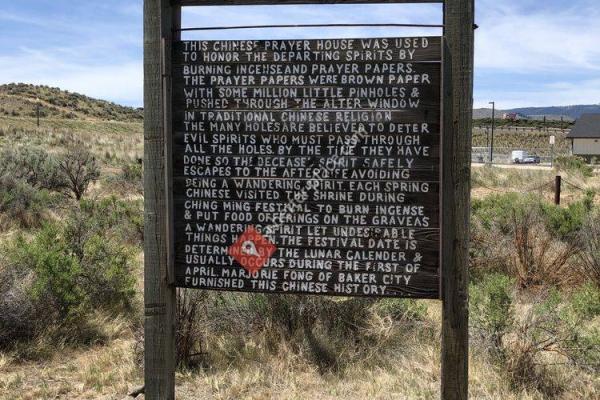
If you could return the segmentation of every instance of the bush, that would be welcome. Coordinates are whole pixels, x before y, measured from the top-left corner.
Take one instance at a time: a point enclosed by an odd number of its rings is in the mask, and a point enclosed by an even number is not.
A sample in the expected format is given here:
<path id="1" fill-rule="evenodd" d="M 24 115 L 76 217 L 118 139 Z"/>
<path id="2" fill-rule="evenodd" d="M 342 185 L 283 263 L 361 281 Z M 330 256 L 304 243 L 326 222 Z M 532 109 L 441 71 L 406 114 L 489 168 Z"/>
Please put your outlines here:
<path id="1" fill-rule="evenodd" d="M 566 207 L 557 206 L 553 204 L 544 203 L 540 203 L 541 210 L 546 221 L 546 224 L 553 234 L 562 239 L 573 239 L 576 234 L 580 231 L 585 221 L 588 219 L 593 208 L 595 193 L 591 191 L 587 191 L 583 199 L 570 204 Z"/>
<path id="2" fill-rule="evenodd" d="M 115 237 L 119 237 L 121 241 L 132 244 L 140 244 L 143 239 L 143 203 L 141 200 L 131 201 L 120 200 L 113 196 L 98 200 L 81 200 L 79 209 L 76 209 L 71 218 L 76 223 L 71 229 L 73 237 L 85 235 L 91 232 Z"/>
<path id="3" fill-rule="evenodd" d="M 513 225 L 511 231 L 512 239 L 515 252 L 511 261 L 511 268 L 520 288 L 528 288 L 534 286 L 571 284 L 580 279 L 576 271 L 569 265 L 578 253 L 578 245 L 574 242 L 565 243 L 553 237 L 547 229 L 542 216 L 537 208 L 526 208 L 513 212 Z"/>
<path id="4" fill-rule="evenodd" d="M 86 241 L 83 250 L 83 257 L 80 261 L 81 268 L 79 280 L 79 285 L 86 294 L 87 300 L 92 307 L 130 311 L 135 293 L 135 277 L 132 271 L 132 255 L 126 248 L 111 241 L 107 241 L 103 235 L 95 234 Z"/>
<path id="5" fill-rule="evenodd" d="M 515 276 L 520 287 L 524 288 L 537 285 L 575 283 L 580 279 L 576 271 L 571 267 L 573 261 L 580 252 L 580 244 L 576 237 L 592 211 L 593 193 L 589 194 L 583 199 L 564 208 L 546 203 L 532 196 L 511 193 L 500 195 L 493 195 L 481 200 L 474 200 L 472 210 L 471 265 L 474 269 L 475 275 L 485 272 L 502 272 Z"/>
<path id="6" fill-rule="evenodd" d="M 88 341 L 89 333 L 86 324 L 86 316 L 99 310 L 120 313 L 126 313 L 131 310 L 134 299 L 135 278 L 132 272 L 132 254 L 117 240 L 87 228 L 76 229 L 77 220 L 72 218 L 61 224 L 46 224 L 30 239 L 18 237 L 2 251 L 6 254 L 6 266 L 2 272 L 6 276 L 11 277 L 9 285 L 0 285 L 0 297 L 6 305 L 9 299 L 14 298 L 14 286 L 18 287 L 18 279 L 26 278 L 26 288 L 18 292 L 19 302 L 24 305 L 21 314 L 30 316 L 25 320 L 32 333 L 21 338 L 26 339 L 36 335 L 45 328 L 53 324 L 61 327 L 61 335 L 65 335 L 77 341 L 80 333 L 85 336 L 80 338 Z M 8 332 L 18 332 L 24 329 L 13 320 L 2 322 L 10 325 Z M 80 237 L 72 234 L 76 231 L 83 233 Z M 6 347 L 12 343 L 3 342 L 0 346 Z"/>
<path id="7" fill-rule="evenodd" d="M 587 164 L 584 158 L 576 156 L 562 156 L 556 158 L 554 162 L 555 168 L 559 171 L 564 171 L 572 174 L 576 174 L 586 178 L 593 176 L 593 168 Z"/>
<path id="8" fill-rule="evenodd" d="M 507 233 L 510 231 L 512 215 L 516 209 L 522 209 L 527 204 L 529 199 L 516 193 L 509 193 L 505 194 L 497 194 L 488 196 L 482 199 L 472 199 L 472 212 L 473 218 L 479 220 L 484 228 L 489 230 L 493 228 L 498 229 L 503 233 Z"/>
<path id="9" fill-rule="evenodd" d="M 40 298 L 34 299 L 32 294 L 34 279 L 32 272 L 15 268 L 12 265 L 0 265 L 0 348 L 5 348 L 18 341 L 28 341 L 43 331 L 49 321 L 54 321 L 52 310 L 45 309 L 46 301 Z"/>
<path id="10" fill-rule="evenodd" d="M 284 348 L 305 357 L 323 372 L 341 369 L 363 354 L 368 352 L 378 332 L 370 323 L 376 313 L 390 318 L 406 318 L 424 314 L 422 308 L 415 302 L 408 301 L 390 302 L 378 310 L 375 300 L 362 298 L 336 299 L 318 296 L 248 294 L 238 294 L 209 292 L 195 308 L 200 317 L 198 325 L 204 328 L 202 338 L 191 341 L 187 339 L 181 341 L 182 348 L 177 350 L 179 354 L 191 352 L 185 349 L 196 348 L 192 353 L 202 353 L 202 360 L 195 361 L 215 364 L 222 360 L 225 366 L 245 359 L 258 357 L 244 337 L 255 338 L 260 344 L 261 351 L 274 353 Z M 198 332 L 198 330 L 185 328 L 192 325 L 189 313 L 183 312 L 179 324 L 182 328 L 180 339 L 184 332 Z M 201 352 L 201 341 L 206 343 L 206 353 Z M 184 309 L 191 310 L 188 304 Z"/>
<path id="11" fill-rule="evenodd" d="M 122 178 L 126 181 L 131 183 L 140 184 L 142 183 L 143 175 L 143 171 L 142 164 L 136 162 L 134 163 L 128 163 L 122 167 Z"/>
<path id="12" fill-rule="evenodd" d="M 534 305 L 519 315 L 512 341 L 507 346 L 507 369 L 512 383 L 517 387 L 534 388 L 540 391 L 549 397 L 558 394 L 562 389 L 559 384 L 548 375 L 548 367 L 558 363 L 569 363 L 581 368 L 597 372 L 600 367 L 600 354 L 597 350 L 600 346 L 600 333 L 597 328 L 587 326 L 583 323 L 582 316 L 557 290 L 553 290 L 548 294 L 533 300 Z"/>
<path id="13" fill-rule="evenodd" d="M 53 299 L 53 305 L 58 311 L 61 318 L 67 319 L 76 315 L 85 295 L 77 281 L 81 273 L 81 266 L 61 236 L 60 228 L 56 225 L 46 224 L 32 241 L 27 241 L 22 237 L 17 239 L 12 258 L 15 265 L 25 271 L 29 271 L 35 276 L 31 294 L 35 300 L 45 297 Z"/>
<path id="14" fill-rule="evenodd" d="M 0 155 L 0 176 L 9 176 L 15 179 L 22 180 L 31 186 L 40 189 L 56 190 L 60 188 L 65 184 L 59 168 L 57 159 L 45 150 L 39 147 L 19 147 L 4 149 Z"/>
<path id="15" fill-rule="evenodd" d="M 95 182 L 100 176 L 100 169 L 93 154 L 83 146 L 82 142 L 71 146 L 66 153 L 61 156 L 59 160 L 59 166 L 63 179 L 63 183 L 62 187 L 65 193 L 73 197 L 77 200 L 81 199 L 91 183 Z"/>
<path id="16" fill-rule="evenodd" d="M 510 330 L 513 324 L 513 302 L 511 294 L 513 283 L 507 276 L 500 274 L 492 274 L 487 276 L 479 283 L 470 285 L 469 293 L 470 315 L 470 320 L 473 331 L 478 333 L 480 338 L 491 344 L 492 351 L 498 355 L 503 353 L 502 341 L 504 337 Z"/>
<path id="17" fill-rule="evenodd" d="M 132 192 L 136 194 L 143 195 L 143 168 L 141 163 L 135 162 L 123 164 L 120 173 L 116 175 L 109 175 L 105 178 L 108 184 L 117 192 L 121 193 L 125 196 L 131 196 Z M 107 160 L 110 160 L 111 155 L 108 155 Z"/>
<path id="18" fill-rule="evenodd" d="M 386 299 L 388 298 L 380 300 L 374 304 L 374 312 L 383 317 L 388 317 L 394 320 L 421 320 L 425 319 L 427 309 L 424 303 L 411 299 Z"/>
<path id="19" fill-rule="evenodd" d="M 208 293 L 204 291 L 189 289 L 177 289 L 176 342 L 176 359 L 177 365 L 181 368 L 192 368 L 199 365 L 205 355 L 202 350 L 202 316 L 205 311 L 206 301 L 208 297 Z"/>
<path id="20" fill-rule="evenodd" d="M 582 250 L 579 255 L 584 275 L 598 287 L 600 288 L 600 213 L 595 213 L 586 218 L 579 233 L 578 239 L 581 244 Z"/>
<path id="21" fill-rule="evenodd" d="M 572 309 L 576 316 L 582 319 L 591 319 L 600 315 L 600 287 L 596 286 L 592 283 L 588 282 L 572 294 L 570 301 Z"/>
<path id="22" fill-rule="evenodd" d="M 38 227 L 43 220 L 46 208 L 51 204 L 50 194 L 45 190 L 37 190 L 22 180 L 7 176 L 0 176 L 0 228 L 5 228 L 15 224 L 20 227 L 25 228 L 29 228 Z"/>

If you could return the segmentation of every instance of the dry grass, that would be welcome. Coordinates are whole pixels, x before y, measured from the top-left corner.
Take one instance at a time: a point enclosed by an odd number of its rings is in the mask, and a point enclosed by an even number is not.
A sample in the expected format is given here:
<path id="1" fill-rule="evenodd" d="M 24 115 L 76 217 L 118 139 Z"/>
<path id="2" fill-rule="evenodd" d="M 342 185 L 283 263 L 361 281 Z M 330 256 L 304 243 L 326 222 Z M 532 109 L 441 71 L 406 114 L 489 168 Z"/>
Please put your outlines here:
<path id="1" fill-rule="evenodd" d="M 519 215 L 513 214 L 513 254 L 511 262 L 511 275 L 515 276 L 521 289 L 544 285 L 563 286 L 575 286 L 581 279 L 581 274 L 579 270 L 573 268 L 571 261 L 579 254 L 577 242 L 561 242 L 552 237 L 534 210 L 530 210 L 527 214 Z"/>
<path id="2" fill-rule="evenodd" d="M 214 360 L 218 367 L 209 369 L 177 373 L 177 394 L 179 399 L 189 400 L 204 399 L 357 399 L 439 399 L 440 331 L 440 303 L 433 301 L 425 301 L 427 309 L 426 330 L 423 326 L 408 328 L 399 324 L 390 324 L 383 321 L 371 321 L 370 328 L 384 340 L 375 340 L 373 350 L 367 357 L 337 373 L 323 373 L 301 353 L 282 341 L 276 350 L 269 349 L 262 337 L 244 338 L 242 348 L 243 354 L 238 354 L 234 362 L 226 360 L 225 353 L 231 350 L 229 340 L 216 338 L 212 345 L 214 353 L 223 355 L 222 359 Z M 40 363 L 14 363 L 8 355 L 0 355 L 0 399 L 124 399 L 127 392 L 141 383 L 142 373 L 132 350 L 134 341 L 129 333 L 123 332 L 117 323 L 113 330 L 122 331 L 105 346 L 98 346 L 85 350 L 63 349 L 48 361 Z M 541 400 L 549 397 L 537 388 L 524 389 L 514 388 L 506 378 L 506 371 L 493 362 L 482 350 L 473 347 L 470 360 L 470 395 L 472 399 Z M 561 394 L 563 399 L 592 399 L 600 393 L 600 384 L 593 376 L 565 365 L 554 366 L 549 374 L 568 390 Z"/>
<path id="3" fill-rule="evenodd" d="M 439 399 L 441 306 L 439 302 L 423 301 L 425 308 L 424 318 L 417 323 L 405 324 L 373 316 L 365 328 L 372 339 L 368 349 L 359 351 L 350 343 L 344 350 L 343 357 L 352 361 L 341 369 L 325 372 L 313 362 L 306 346 L 293 346 L 290 341 L 280 340 L 273 349 L 272 338 L 241 332 L 236 336 L 212 336 L 206 341 L 204 350 L 212 355 L 205 369 L 180 372 L 177 376 L 178 399 Z M 71 348 L 68 344 L 41 338 L 30 344 L 36 352 L 48 355 L 43 360 L 22 362 L 5 353 L 0 353 L 0 399 L 123 399 L 129 390 L 140 385 L 143 378 L 135 348 L 137 338 L 130 321 L 97 315 L 95 325 L 105 333 L 102 343 L 78 349 Z M 89 197 L 101 197 L 115 194 L 122 198 L 139 198 L 141 194 L 128 192 L 107 177 L 119 175 L 123 163 L 133 162 L 143 154 L 142 123 L 43 119 L 42 129 L 37 130 L 33 118 L 2 117 L 0 121 L 0 146 L 35 144 L 56 153 L 75 137 L 87 142 L 101 162 L 103 178 L 90 189 Z M 541 400 L 549 397 L 537 388 L 514 388 L 508 380 L 505 369 L 487 355 L 486 351 L 473 343 L 470 361 L 470 395 L 472 399 Z M 505 191 L 533 191 L 551 200 L 554 171 L 488 169 L 480 168 L 474 171 L 474 197 Z M 557 365 L 550 368 L 549 375 L 566 389 L 559 395 L 561 399 L 600 399 L 600 381 L 597 377 L 567 365 Z M 596 176 L 585 181 L 572 177 L 567 179 L 583 188 L 600 188 L 600 179 Z M 580 199 L 582 194 L 578 189 L 565 185 L 563 198 L 567 204 Z M 142 255 L 140 251 L 136 273 L 140 297 L 142 292 Z M 496 241 L 497 249 L 491 251 L 489 262 L 508 248 Z M 527 306 L 526 300 L 518 310 L 524 312 Z M 6 232 L 0 241 L 8 237 Z"/>
<path id="4" fill-rule="evenodd" d="M 124 122 L 112 121 L 51 119 L 45 120 L 41 127 L 37 128 L 35 120 L 30 118 L 2 117 L 0 121 L 0 146 L 17 146 L 25 144 L 29 146 L 40 146 L 52 152 L 58 152 L 77 139 L 85 143 L 95 155 L 107 165 L 118 165 L 126 161 L 134 161 L 143 156 L 143 128 L 141 122 Z"/>
<path id="5" fill-rule="evenodd" d="M 42 361 L 16 361 L 8 354 L 0 354 L 0 399 L 28 400 L 65 398 L 72 399 L 102 399 L 123 398 L 114 395 L 126 393 L 132 382 L 139 380 L 140 374 L 133 357 L 131 335 L 128 322 L 118 318 L 114 319 L 99 315 L 93 322 L 106 336 L 107 345 L 99 345 L 81 349 L 73 349 L 66 345 L 55 340 L 50 342 L 45 338 L 39 338 L 32 346 L 45 351 L 53 356 Z"/>

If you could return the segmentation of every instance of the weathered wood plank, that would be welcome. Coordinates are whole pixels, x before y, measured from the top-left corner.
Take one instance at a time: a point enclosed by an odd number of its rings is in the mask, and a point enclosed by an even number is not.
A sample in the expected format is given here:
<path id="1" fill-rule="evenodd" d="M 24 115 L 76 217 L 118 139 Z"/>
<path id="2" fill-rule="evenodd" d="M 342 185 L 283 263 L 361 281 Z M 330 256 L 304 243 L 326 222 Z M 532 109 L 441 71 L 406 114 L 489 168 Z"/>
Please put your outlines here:
<path id="1" fill-rule="evenodd" d="M 309 252 L 325 245 L 334 255 L 316 261 L 351 265 L 366 276 L 348 292 L 336 286 L 344 276 L 342 270 L 334 271 L 328 278 L 302 282 L 316 285 L 290 292 L 348 295 L 404 296 L 430 298 L 439 297 L 440 134 L 441 82 L 441 38 L 379 38 L 378 45 L 388 49 L 382 53 L 358 39 L 336 39 L 301 41 L 205 41 L 183 42 L 175 44 L 174 59 L 183 64 L 175 66 L 173 160 L 177 286 L 249 291 L 286 292 L 288 278 L 248 280 L 245 287 L 232 287 L 233 281 L 224 275 L 206 280 L 193 271 L 210 270 L 218 274 L 239 273 L 250 266 L 227 255 L 231 248 L 248 242 L 247 229 L 262 227 L 264 233 L 305 223 L 305 228 L 292 235 L 282 232 L 268 233 L 274 253 L 266 253 L 266 262 L 289 274 L 287 263 L 311 258 Z M 419 277 L 404 285 L 383 285 L 385 279 L 401 279 L 395 271 L 389 276 L 369 268 L 371 264 L 386 261 L 377 259 L 352 261 L 352 251 L 381 248 L 381 258 L 392 257 L 400 249 L 420 267 Z M 386 237 L 405 228 L 411 238 L 357 238 L 350 246 L 337 232 L 339 227 L 355 226 L 370 228 Z M 247 180 L 304 182 L 307 186 L 293 191 L 269 188 L 241 190 L 229 186 Z M 413 99 L 413 103 L 371 103 L 369 96 L 378 98 Z M 304 61 L 298 62 L 285 58 L 290 48 L 303 49 Z M 237 232 L 206 232 L 206 223 L 227 230 L 237 221 Z M 399 188 L 414 181 L 428 181 L 427 190 Z M 280 107 L 273 104 L 244 103 L 247 99 L 266 99 L 286 102 Z M 323 174 L 328 182 L 337 181 L 349 187 L 326 188 L 327 182 L 318 182 Z M 382 184 L 379 189 L 349 185 L 358 181 Z M 266 70 L 268 75 L 290 77 L 290 82 L 264 80 Z M 344 94 L 353 101 L 338 105 L 332 100 Z M 338 61 L 318 61 L 312 50 L 323 51 L 322 57 Z M 203 191 L 189 190 L 208 185 L 221 189 Z M 361 83 L 361 79 L 375 74 L 383 78 Z M 352 90 L 365 86 L 375 90 L 374 94 Z M 389 135 L 384 145 L 377 145 L 379 134 Z M 407 258 L 398 268 L 413 268 Z M 298 266 L 290 266 L 294 271 L 309 272 Z M 266 264 L 263 272 L 268 275 L 272 269 Z M 292 91 L 292 80 L 298 87 L 297 94 Z M 285 96 L 276 86 L 290 91 Z M 262 90 L 248 95 L 250 88 Z M 379 286 L 378 293 L 367 291 Z M 205 258 L 217 254 L 219 259 Z M 331 88 L 328 96 L 323 87 Z"/>
<path id="2" fill-rule="evenodd" d="M 445 40 L 444 53 L 444 114 L 443 145 L 442 149 L 443 159 L 442 195 L 443 199 L 442 232 L 442 274 L 443 310 L 442 333 L 442 367 L 441 398 L 445 400 L 467 400 L 468 394 L 468 259 L 470 203 L 470 178 L 472 111 L 473 95 L 474 11 L 474 0 L 446 0 L 444 7 Z"/>
<path id="3" fill-rule="evenodd" d="M 298 259 L 310 258 L 314 260 L 316 256 L 311 256 L 311 252 L 320 250 L 310 246 L 316 242 L 325 243 L 338 241 L 339 236 L 310 235 L 306 237 L 298 235 L 268 234 L 272 240 L 306 238 L 299 243 L 294 240 L 288 240 L 289 244 L 278 246 L 274 257 L 281 257 L 284 265 L 291 261 L 284 258 L 285 250 L 292 249 L 300 249 L 305 251 L 299 253 Z M 412 233 L 416 239 L 422 241 L 424 245 L 418 252 L 423 258 L 424 262 L 430 262 L 429 266 L 423 264 L 423 268 L 428 268 L 437 273 L 437 256 L 439 241 L 439 229 L 415 229 Z M 362 252 L 366 253 L 372 250 L 375 254 L 377 249 L 369 249 L 367 244 L 376 242 L 381 238 L 358 238 L 352 237 L 352 243 L 347 243 L 332 251 L 332 255 L 317 259 L 327 261 L 348 261 Z M 415 251 L 404 250 L 405 242 L 409 239 L 389 239 L 402 249 L 389 251 L 388 254 L 398 254 L 407 258 L 404 260 L 394 261 L 383 256 L 371 255 L 369 260 L 361 260 L 357 265 L 356 270 L 365 271 L 369 270 L 370 263 L 391 262 L 404 265 L 414 259 Z M 236 240 L 239 235 L 227 234 L 200 234 L 206 238 L 196 244 L 210 246 L 214 249 L 218 248 L 221 256 L 227 256 L 227 247 Z M 184 244 L 180 244 L 177 260 L 180 264 L 185 264 L 187 255 L 185 253 Z M 230 262 L 228 256 L 227 260 L 213 261 L 214 265 L 237 265 Z M 332 227 L 328 227 L 329 232 L 335 232 Z"/>
<path id="4" fill-rule="evenodd" d="M 169 95 L 165 90 L 164 72 L 170 62 L 169 53 L 164 52 L 164 44 L 172 40 L 173 17 L 180 11 L 172 8 L 168 0 L 144 0 L 144 186 L 145 192 L 144 231 L 144 294 L 145 314 L 144 325 L 145 337 L 144 370 L 146 399 L 155 400 L 173 400 L 175 395 L 175 344 L 174 340 L 175 288 L 168 285 L 169 243 L 167 237 L 168 216 L 167 211 L 168 199 L 166 182 L 167 164 L 165 155 L 167 131 L 165 127 L 169 117 L 165 97 Z"/>
<path id="5" fill-rule="evenodd" d="M 384 38 L 364 39 L 364 42 L 359 39 L 326 39 L 322 41 L 335 43 L 332 49 L 320 41 L 314 40 L 268 41 L 264 40 L 256 41 L 182 41 L 174 43 L 174 61 L 175 65 L 192 64 L 206 64 L 210 65 L 219 64 L 272 63 L 290 64 L 303 62 L 316 63 L 336 63 L 353 62 L 357 63 L 374 62 L 421 63 L 428 62 L 439 63 L 441 59 L 440 37 L 414 38 L 396 38 L 400 40 L 412 41 L 420 39 L 426 40 L 425 44 L 413 43 L 405 45 L 401 42 L 397 43 L 389 42 L 394 38 Z M 380 45 L 366 44 L 367 40 L 371 40 Z M 349 40 L 351 44 L 342 44 L 341 40 Z M 218 43 L 224 43 L 220 47 L 226 50 L 219 50 Z M 290 42 L 286 47 L 283 43 Z M 380 43 L 385 40 L 385 45 Z"/>
<path id="6" fill-rule="evenodd" d="M 323 282 L 317 282 L 316 278 L 312 280 L 292 281 L 272 281 L 261 279 L 266 284 L 275 284 L 271 290 L 263 289 L 253 286 L 256 280 L 248 278 L 214 278 L 210 279 L 203 277 L 206 281 L 195 283 L 196 277 L 178 277 L 178 283 L 181 287 L 196 288 L 211 290 L 222 290 L 243 292 L 293 294 L 303 294 L 310 293 L 316 295 L 343 296 L 394 297 L 429 299 L 436 299 L 440 297 L 435 284 L 439 278 L 436 274 L 419 273 L 411 276 L 411 282 L 407 285 L 402 286 L 396 285 L 383 285 L 380 277 L 375 283 L 369 284 L 345 283 L 338 283 L 339 289 L 335 283 Z M 340 280 L 340 272 L 331 272 L 331 280 Z M 235 283 L 244 287 L 223 287 L 224 282 Z M 319 273 L 313 273 L 312 277 L 318 277 Z M 293 285 L 297 289 L 288 289 Z M 311 285 L 311 289 L 306 288 Z"/>

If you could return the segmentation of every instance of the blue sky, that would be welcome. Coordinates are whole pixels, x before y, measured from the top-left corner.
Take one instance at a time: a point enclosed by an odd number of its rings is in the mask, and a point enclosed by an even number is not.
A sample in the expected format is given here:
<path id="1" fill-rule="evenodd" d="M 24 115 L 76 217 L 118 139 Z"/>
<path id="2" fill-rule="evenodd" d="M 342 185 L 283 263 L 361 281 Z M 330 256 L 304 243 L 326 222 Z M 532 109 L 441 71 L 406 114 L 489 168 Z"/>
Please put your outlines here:
<path id="1" fill-rule="evenodd" d="M 600 5 L 597 0 L 479 0 L 476 4 L 478 29 L 476 35 L 475 107 L 485 106 L 490 100 L 495 100 L 499 108 L 600 103 Z M 20 0 L 0 3 L 0 83 L 21 82 L 51 85 L 128 105 L 138 106 L 142 105 L 142 0 Z M 371 23 L 376 22 L 441 23 L 441 5 L 414 4 L 410 5 L 364 5 L 217 7 L 187 8 L 183 17 L 183 26 L 285 23 L 319 23 L 338 22 Z M 199 35 L 190 34 L 185 38 L 263 38 L 340 37 L 437 35 L 441 31 L 434 29 L 320 29 L 307 30 L 278 30 L 210 32 Z"/>

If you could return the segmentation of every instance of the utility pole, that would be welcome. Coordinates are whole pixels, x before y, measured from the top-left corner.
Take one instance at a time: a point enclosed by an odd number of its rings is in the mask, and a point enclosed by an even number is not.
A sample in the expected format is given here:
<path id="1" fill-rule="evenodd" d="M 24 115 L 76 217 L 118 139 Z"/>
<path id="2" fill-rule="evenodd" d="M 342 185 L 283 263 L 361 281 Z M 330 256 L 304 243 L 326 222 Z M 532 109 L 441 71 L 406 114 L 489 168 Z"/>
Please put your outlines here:
<path id="1" fill-rule="evenodd" d="M 493 154 L 494 140 L 495 120 L 495 103 L 493 100 L 492 102 L 488 103 L 492 105 L 492 114 L 491 131 L 490 152 L 490 165 L 493 165 Z"/>
<path id="2" fill-rule="evenodd" d="M 39 99 L 37 99 L 36 106 L 37 125 L 38 129 L 40 126 L 40 104 Z"/>

